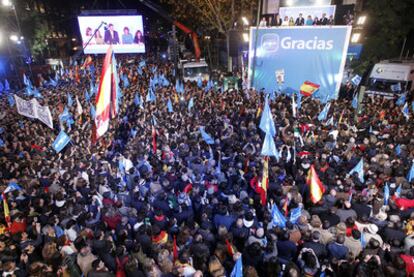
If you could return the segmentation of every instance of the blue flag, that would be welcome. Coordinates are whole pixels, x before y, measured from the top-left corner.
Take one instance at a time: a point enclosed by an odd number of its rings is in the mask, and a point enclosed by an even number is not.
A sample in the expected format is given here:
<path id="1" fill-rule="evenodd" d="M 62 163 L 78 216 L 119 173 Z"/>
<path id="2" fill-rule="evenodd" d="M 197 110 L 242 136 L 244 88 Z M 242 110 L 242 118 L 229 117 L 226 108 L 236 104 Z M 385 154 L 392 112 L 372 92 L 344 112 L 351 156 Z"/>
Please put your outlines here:
<path id="1" fill-rule="evenodd" d="M 206 143 L 212 145 L 210 144 L 214 144 L 214 140 L 209 134 L 205 132 L 204 127 L 200 127 L 199 130 L 203 139 Z"/>
<path id="2" fill-rule="evenodd" d="M 169 113 L 173 113 L 174 112 L 171 100 L 170 99 L 169 97 L 167 104 L 167 108 Z"/>
<path id="3" fill-rule="evenodd" d="M 191 112 L 192 107 L 194 106 L 194 101 L 192 96 L 190 100 L 189 99 L 188 108 L 188 112 Z"/>
<path id="4" fill-rule="evenodd" d="M 397 188 L 394 194 L 398 199 L 401 195 L 401 183 Z"/>
<path id="5" fill-rule="evenodd" d="M 95 107 L 92 105 L 90 107 L 90 112 L 92 119 L 95 119 L 96 113 Z"/>
<path id="6" fill-rule="evenodd" d="M 140 96 L 138 92 L 135 96 L 134 100 L 134 104 L 137 106 L 139 106 L 141 102 Z"/>
<path id="7" fill-rule="evenodd" d="M 352 101 L 352 107 L 355 109 L 359 108 L 358 107 L 358 98 L 357 94 L 355 94 Z"/>
<path id="8" fill-rule="evenodd" d="M 27 86 L 25 89 L 27 97 L 28 96 L 32 96 L 33 95 L 33 91 L 31 87 L 32 86 Z"/>
<path id="9" fill-rule="evenodd" d="M 145 67 L 146 65 L 146 61 L 140 61 L 139 64 L 139 68 Z"/>
<path id="10" fill-rule="evenodd" d="M 162 81 L 161 79 L 162 83 L 163 88 L 164 87 L 168 87 L 170 84 L 170 83 L 164 75 L 161 76 Z"/>
<path id="11" fill-rule="evenodd" d="M 138 67 L 137 71 L 139 75 L 142 75 L 143 73 L 142 69 L 139 67 Z"/>
<path id="12" fill-rule="evenodd" d="M 363 160 L 361 157 L 361 159 L 358 163 L 348 174 L 351 176 L 355 173 L 357 173 L 360 181 L 362 183 L 364 183 L 364 175 L 363 164 Z"/>
<path id="13" fill-rule="evenodd" d="M 324 107 L 323 109 L 318 116 L 318 120 L 321 121 L 327 120 L 326 119 L 328 115 L 331 103 L 332 102 L 328 102 Z"/>
<path id="14" fill-rule="evenodd" d="M 148 90 L 147 96 L 146 98 L 146 102 L 154 102 L 156 101 L 156 97 L 154 91 L 153 93 L 153 88 L 150 86 Z"/>
<path id="15" fill-rule="evenodd" d="M 266 133 L 262 148 L 261 153 L 261 155 L 266 156 L 272 156 L 279 160 L 280 156 L 276 148 L 274 140 L 270 133 Z"/>
<path id="16" fill-rule="evenodd" d="M 234 266 L 230 275 L 230 277 L 243 277 L 243 272 L 242 257 L 239 257 L 236 261 L 236 262 Z"/>
<path id="17" fill-rule="evenodd" d="M 385 183 L 384 190 L 384 205 L 388 205 L 388 201 L 390 196 L 390 192 L 389 188 L 388 183 Z"/>
<path id="18" fill-rule="evenodd" d="M 72 97 L 70 93 L 67 93 L 67 104 L 70 108 L 73 104 L 73 100 Z"/>
<path id="19" fill-rule="evenodd" d="M 131 131 L 131 135 L 134 139 L 136 136 L 138 131 L 134 128 L 132 128 Z"/>
<path id="20" fill-rule="evenodd" d="M 399 98 L 397 99 L 396 104 L 399 106 L 401 106 L 405 104 L 406 100 L 406 96 L 405 94 L 401 94 Z"/>
<path id="21" fill-rule="evenodd" d="M 286 219 L 282 213 L 280 211 L 276 204 L 273 204 L 272 211 L 271 209 L 272 222 L 273 226 L 277 226 L 281 228 L 285 228 L 286 224 Z"/>
<path id="22" fill-rule="evenodd" d="M 85 98 L 88 103 L 90 102 L 90 100 L 91 96 L 90 96 L 88 91 L 86 89 L 85 92 Z"/>
<path id="23" fill-rule="evenodd" d="M 401 148 L 400 144 L 398 144 L 395 149 L 395 152 L 397 156 L 400 156 L 401 154 Z"/>
<path id="24" fill-rule="evenodd" d="M 0 138 L 0 147 L 4 147 L 5 145 L 4 141 Z"/>
<path id="25" fill-rule="evenodd" d="M 271 110 L 268 103 L 268 99 L 266 97 L 264 109 L 262 114 L 260 122 L 259 127 L 263 132 L 268 133 L 273 137 L 276 135 L 276 130 L 273 118 L 271 112 Z"/>
<path id="26" fill-rule="evenodd" d="M 70 139 L 70 137 L 62 130 L 57 137 L 53 143 L 53 145 L 52 145 L 55 151 L 58 153 L 69 143 Z"/>
<path id="27" fill-rule="evenodd" d="M 393 92 L 401 91 L 402 87 L 401 89 L 401 84 L 399 81 L 398 83 L 390 86 L 390 87 Z"/>
<path id="28" fill-rule="evenodd" d="M 175 89 L 177 93 L 180 93 L 180 82 L 177 78 L 176 80 Z"/>
<path id="29" fill-rule="evenodd" d="M 364 247 L 365 249 L 365 247 L 367 243 L 365 237 L 364 232 L 361 232 L 360 242 L 363 249 Z"/>
<path id="30" fill-rule="evenodd" d="M 7 96 L 8 102 L 10 107 L 14 107 L 15 103 L 15 98 L 11 95 L 10 94 Z"/>
<path id="31" fill-rule="evenodd" d="M 4 91 L 4 87 L 1 81 L 0 82 L 0 92 L 3 92 Z"/>
<path id="32" fill-rule="evenodd" d="M 300 207 L 298 207 L 294 209 L 291 212 L 290 217 L 290 221 L 291 223 L 296 224 L 302 213 L 302 208 Z"/>
<path id="33" fill-rule="evenodd" d="M 356 86 L 358 86 L 360 83 L 362 79 L 362 77 L 357 74 L 351 79 L 351 83 L 355 85 Z"/>
<path id="34" fill-rule="evenodd" d="M 27 87 L 31 87 L 31 82 L 30 81 L 24 73 L 23 76 L 23 82 Z"/>
<path id="35" fill-rule="evenodd" d="M 199 76 L 197 80 L 197 84 L 198 88 L 202 88 L 202 80 L 200 76 Z"/>
<path id="36" fill-rule="evenodd" d="M 409 118 L 409 112 L 408 103 L 406 102 L 402 109 L 402 112 L 404 116 L 408 121 Z"/>
<path id="37" fill-rule="evenodd" d="M 4 191 L 4 193 L 6 193 L 11 192 L 16 190 L 20 190 L 22 189 L 21 186 L 20 187 L 17 183 L 13 182 L 10 182 L 7 187 Z"/>
<path id="38" fill-rule="evenodd" d="M 7 91 L 5 92 L 10 91 L 10 87 L 9 83 L 7 79 L 5 79 L 4 86 L 4 90 Z"/>
<path id="39" fill-rule="evenodd" d="M 414 159 L 411 166 L 411 167 L 407 176 L 408 183 L 409 182 L 411 182 L 414 178 Z"/>
<path id="40" fill-rule="evenodd" d="M 125 88 L 129 87 L 130 83 L 129 84 L 129 80 L 126 74 L 124 74 L 122 75 L 123 87 Z"/>
<path id="41" fill-rule="evenodd" d="M 37 90 L 39 89 L 35 87 L 33 91 L 33 93 L 34 97 L 39 98 L 43 98 L 43 97 L 39 90 Z"/>
<path id="42" fill-rule="evenodd" d="M 297 94 L 296 103 L 297 101 L 296 105 L 297 111 L 299 111 L 301 107 L 302 99 L 302 94 L 300 93 Z"/>

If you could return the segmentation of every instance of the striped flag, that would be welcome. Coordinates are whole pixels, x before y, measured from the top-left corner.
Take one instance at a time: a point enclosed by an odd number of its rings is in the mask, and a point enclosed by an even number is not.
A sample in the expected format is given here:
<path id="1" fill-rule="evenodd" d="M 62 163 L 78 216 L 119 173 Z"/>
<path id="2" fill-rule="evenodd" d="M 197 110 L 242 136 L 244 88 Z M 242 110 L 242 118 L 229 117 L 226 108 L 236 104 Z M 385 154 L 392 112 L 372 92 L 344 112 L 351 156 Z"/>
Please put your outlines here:
<path id="1" fill-rule="evenodd" d="M 310 170 L 309 168 L 307 179 L 307 183 L 310 187 L 310 191 L 311 201 L 315 204 L 321 200 L 325 191 L 325 187 L 324 186 L 320 180 L 313 165 L 311 165 Z"/>
<path id="2" fill-rule="evenodd" d="M 313 83 L 309 81 L 305 81 L 301 86 L 300 88 L 300 92 L 305 96 L 310 96 L 314 93 L 319 89 L 320 85 Z"/>
<path id="3" fill-rule="evenodd" d="M 267 189 L 269 181 L 268 173 L 269 167 L 268 165 L 269 157 L 265 156 L 263 159 L 263 167 L 262 180 L 260 184 L 261 189 L 260 191 L 261 201 L 263 206 L 267 205 L 266 204 L 266 199 Z"/>
<path id="4" fill-rule="evenodd" d="M 111 97 L 112 75 L 112 47 L 109 47 L 106 54 L 103 65 L 100 79 L 100 83 L 98 92 L 96 98 L 96 113 L 93 131 L 93 142 L 96 142 L 99 138 L 103 136 L 109 128 L 109 124 L 111 107 Z"/>
<path id="5" fill-rule="evenodd" d="M 9 208 L 6 197 L 5 193 L 2 193 L 3 202 L 4 216 L 6 222 L 9 228 L 11 225 L 11 220 L 10 215 Z"/>

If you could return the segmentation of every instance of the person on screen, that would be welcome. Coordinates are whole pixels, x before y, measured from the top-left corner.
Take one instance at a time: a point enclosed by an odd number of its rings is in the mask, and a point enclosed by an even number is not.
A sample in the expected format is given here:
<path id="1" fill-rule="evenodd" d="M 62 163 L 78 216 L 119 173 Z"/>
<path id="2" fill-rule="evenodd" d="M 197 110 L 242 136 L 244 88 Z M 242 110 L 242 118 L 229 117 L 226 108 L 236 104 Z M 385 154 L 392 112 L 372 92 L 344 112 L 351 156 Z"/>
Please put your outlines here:
<path id="1" fill-rule="evenodd" d="M 119 38 L 118 32 L 114 30 L 114 27 L 112 23 L 111 22 L 108 26 L 108 28 L 105 32 L 104 36 L 104 40 L 105 44 L 118 44 L 120 43 Z"/>
<path id="2" fill-rule="evenodd" d="M 273 19 L 272 26 L 281 26 L 282 24 L 282 19 L 280 17 L 279 13 L 276 13 Z"/>
<path id="3" fill-rule="evenodd" d="M 135 34 L 133 42 L 136 44 L 143 44 L 144 42 L 144 38 L 142 32 L 139 30 L 137 30 Z"/>
<path id="4" fill-rule="evenodd" d="M 104 44 L 104 40 L 102 36 L 102 35 L 98 29 L 95 34 L 95 43 L 99 45 L 100 45 Z"/>
<path id="5" fill-rule="evenodd" d="M 313 21 L 313 25 L 316 26 L 316 25 L 320 25 L 320 22 L 317 16 L 315 16 Z"/>
<path id="6" fill-rule="evenodd" d="M 295 26 L 295 22 L 293 17 L 290 17 L 289 22 L 289 24 L 287 25 L 291 26 Z"/>
<path id="7" fill-rule="evenodd" d="M 313 21 L 311 15 L 308 15 L 307 20 L 306 18 L 305 25 L 308 26 L 312 26 L 313 25 Z"/>
<path id="8" fill-rule="evenodd" d="M 304 24 L 304 19 L 302 15 L 302 13 L 300 13 L 298 18 L 296 19 L 295 24 L 297 26 L 303 26 Z"/>
<path id="9" fill-rule="evenodd" d="M 92 37 L 93 36 L 92 29 L 91 27 L 87 27 L 85 33 L 85 38 L 84 43 L 86 44 Z M 93 44 L 93 41 L 90 41 L 89 44 Z"/>
<path id="10" fill-rule="evenodd" d="M 334 19 L 333 15 L 330 15 L 329 19 L 328 20 L 328 25 L 334 25 Z"/>
<path id="11" fill-rule="evenodd" d="M 289 17 L 287 16 L 285 16 L 283 21 L 281 25 L 282 26 L 289 26 Z"/>
<path id="12" fill-rule="evenodd" d="M 133 37 L 128 27 L 124 27 L 122 37 L 122 44 L 132 44 L 133 42 Z"/>
<path id="13" fill-rule="evenodd" d="M 326 13 L 323 13 L 322 16 L 319 21 L 319 25 L 327 25 L 328 23 L 328 18 L 326 17 Z"/>

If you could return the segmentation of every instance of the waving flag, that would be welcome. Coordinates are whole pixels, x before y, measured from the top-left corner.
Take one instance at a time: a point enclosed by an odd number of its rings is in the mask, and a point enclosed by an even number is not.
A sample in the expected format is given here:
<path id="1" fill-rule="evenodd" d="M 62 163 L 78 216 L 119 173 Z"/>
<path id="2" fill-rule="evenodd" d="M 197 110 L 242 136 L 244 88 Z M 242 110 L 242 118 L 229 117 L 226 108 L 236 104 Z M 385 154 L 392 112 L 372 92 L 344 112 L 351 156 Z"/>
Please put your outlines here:
<path id="1" fill-rule="evenodd" d="M 351 83 L 355 85 L 356 86 L 358 86 L 360 83 L 362 79 L 362 77 L 357 74 L 351 79 Z"/>
<path id="2" fill-rule="evenodd" d="M 156 97 L 152 87 L 151 85 L 148 90 L 148 92 L 146 98 L 146 102 L 154 102 L 156 101 Z"/>
<path id="3" fill-rule="evenodd" d="M 279 209 L 276 204 L 273 204 L 271 212 L 272 220 L 272 224 L 273 226 L 277 226 L 281 228 L 285 228 L 286 224 L 286 219 Z"/>
<path id="4" fill-rule="evenodd" d="M 4 191 L 5 195 L 6 194 L 9 192 L 15 191 L 16 190 L 20 190 L 22 189 L 18 184 L 14 182 L 10 182 Z"/>
<path id="5" fill-rule="evenodd" d="M 398 144 L 395 149 L 395 152 L 397 156 L 400 156 L 401 154 L 401 150 L 402 152 L 400 144 Z"/>
<path id="6" fill-rule="evenodd" d="M 124 74 L 122 75 L 123 87 L 125 88 L 129 87 L 130 83 L 129 84 L 129 80 L 126 74 Z"/>
<path id="7" fill-rule="evenodd" d="M 55 140 L 52 145 L 55 151 L 58 153 L 70 142 L 70 138 L 62 129 L 59 134 Z"/>
<path id="8" fill-rule="evenodd" d="M 76 110 L 79 116 L 80 115 L 83 113 L 83 110 L 80 102 L 77 96 L 75 96 L 76 101 L 77 105 Z"/>
<path id="9" fill-rule="evenodd" d="M 73 101 L 72 97 L 70 93 L 67 93 L 67 106 L 72 107 L 73 103 Z"/>
<path id="10" fill-rule="evenodd" d="M 313 165 L 311 165 L 310 170 L 309 168 L 307 179 L 306 181 L 310 188 L 310 195 L 312 203 L 316 204 L 317 203 L 321 200 L 325 191 L 325 187 L 324 186 L 320 180 Z"/>
<path id="11" fill-rule="evenodd" d="M 204 127 L 200 127 L 199 130 L 203 139 L 206 143 L 212 145 L 210 144 L 214 144 L 214 140 L 209 134 L 205 132 Z"/>
<path id="12" fill-rule="evenodd" d="M 261 153 L 261 155 L 266 156 L 272 156 L 279 160 L 280 156 L 276 148 L 274 140 L 272 136 L 268 133 L 266 133 L 262 148 Z"/>
<path id="13" fill-rule="evenodd" d="M 268 103 L 268 99 L 266 97 L 265 103 L 260 122 L 259 127 L 263 132 L 268 133 L 272 136 L 272 137 L 276 135 L 276 130 L 273 118 L 271 112 L 271 110 Z"/>
<path id="14" fill-rule="evenodd" d="M 92 119 L 95 119 L 96 113 L 95 107 L 92 105 L 90 107 L 90 112 Z"/>
<path id="15" fill-rule="evenodd" d="M 319 89 L 320 85 L 313 83 L 309 81 L 305 81 L 301 86 L 300 88 L 300 92 L 305 96 L 310 96 L 316 92 Z"/>
<path id="16" fill-rule="evenodd" d="M 384 190 L 384 205 L 388 205 L 389 198 L 390 196 L 390 192 L 389 188 L 388 183 L 385 183 Z"/>
<path id="17" fill-rule="evenodd" d="M 169 113 L 173 113 L 174 112 L 171 100 L 169 97 L 167 104 L 167 108 Z"/>
<path id="18" fill-rule="evenodd" d="M 192 109 L 194 105 L 194 101 L 192 96 L 190 100 L 189 99 L 188 108 L 188 112 L 191 112 L 191 108 Z"/>
<path id="19" fill-rule="evenodd" d="M 364 183 L 364 179 L 363 160 L 361 157 L 361 159 L 357 165 L 347 174 L 351 176 L 355 173 L 357 173 L 360 181 L 362 183 Z"/>
<path id="20" fill-rule="evenodd" d="M 406 102 L 406 94 L 401 94 L 399 98 L 397 99 L 396 104 L 399 106 L 401 106 L 405 104 Z"/>
<path id="21" fill-rule="evenodd" d="M 10 91 L 10 87 L 9 83 L 7 79 L 5 79 L 4 86 L 4 90 L 7 91 L 5 92 Z"/>
<path id="22" fill-rule="evenodd" d="M 365 247 L 367 243 L 366 241 L 364 232 L 361 232 L 360 242 L 363 249 L 364 247 L 365 249 Z"/>
<path id="23" fill-rule="evenodd" d="M 230 275 L 230 277 L 243 277 L 243 272 L 242 257 L 239 257 L 236 261 L 236 262 L 234 266 Z"/>
<path id="24" fill-rule="evenodd" d="M 262 180 L 260 183 L 260 187 L 259 191 L 261 198 L 261 202 L 264 207 L 266 205 L 267 197 L 267 191 L 269 180 L 269 174 L 268 176 L 269 167 L 268 163 L 269 161 L 269 157 L 265 156 L 263 159 L 263 167 Z"/>
<path id="25" fill-rule="evenodd" d="M 408 183 L 409 182 L 411 182 L 414 178 L 414 161 L 413 159 L 411 167 L 407 176 Z"/>
<path id="26" fill-rule="evenodd" d="M 352 107 L 355 109 L 359 108 L 358 107 L 358 96 L 359 95 L 355 94 L 352 101 Z"/>
<path id="27" fill-rule="evenodd" d="M 106 54 L 102 68 L 99 89 L 96 98 L 96 113 L 93 131 L 92 139 L 94 143 L 101 137 L 102 137 L 109 128 L 109 124 L 111 108 L 111 102 L 112 72 L 112 47 L 109 47 Z"/>
<path id="28" fill-rule="evenodd" d="M 409 112 L 408 103 L 406 102 L 402 109 L 402 112 L 404 116 L 406 119 L 407 120 L 408 120 L 410 116 L 409 117 Z"/>
<path id="29" fill-rule="evenodd" d="M 138 92 L 135 96 L 134 101 L 135 106 L 139 106 L 141 102 L 140 95 Z"/>
<path id="30" fill-rule="evenodd" d="M 402 90 L 401 85 L 401 84 L 399 81 L 398 83 L 390 86 L 391 90 L 394 92 L 400 91 Z"/>
<path id="31" fill-rule="evenodd" d="M 8 227 L 12 226 L 11 225 L 11 221 L 9 209 L 6 196 L 5 193 L 2 193 L 3 203 L 4 217 Z"/>
<path id="32" fill-rule="evenodd" d="M 294 224 L 296 224 L 302 213 L 302 208 L 300 207 L 298 207 L 292 210 L 291 211 L 290 217 L 289 221 Z"/>
<path id="33" fill-rule="evenodd" d="M 0 93 L 4 91 L 4 87 L 1 81 L 0 82 Z"/>
<path id="34" fill-rule="evenodd" d="M 202 88 L 202 80 L 200 76 L 199 76 L 197 80 L 197 84 L 198 88 Z"/>
<path id="35" fill-rule="evenodd" d="M 296 113 L 297 105 L 295 101 L 295 96 L 293 93 L 292 98 L 292 113 L 293 117 L 297 118 L 296 117 Z"/>
<path id="36" fill-rule="evenodd" d="M 24 73 L 23 76 L 23 82 L 27 87 L 31 87 L 32 86 L 30 81 Z"/>
<path id="37" fill-rule="evenodd" d="M 397 198 L 401 197 L 401 183 L 397 188 L 395 192 L 394 193 L 394 194 Z"/>
<path id="38" fill-rule="evenodd" d="M 111 112 L 110 114 L 112 119 L 116 117 L 119 111 L 119 107 L 122 96 L 122 94 L 121 90 L 119 86 L 119 77 L 117 69 L 117 62 L 115 56 L 115 55 L 112 51 L 112 63 L 111 70 L 112 68 L 111 77 Z M 127 77 L 125 77 L 124 83 L 124 87 L 125 87 L 129 86 L 129 82 Z"/>
<path id="39" fill-rule="evenodd" d="M 15 103 L 16 105 L 15 100 L 13 96 L 9 94 L 7 97 L 8 101 L 10 107 L 14 107 Z"/>
<path id="40" fill-rule="evenodd" d="M 325 121 L 329 112 L 330 107 L 331 103 L 332 102 L 328 102 L 318 116 L 318 120 L 321 121 Z"/>

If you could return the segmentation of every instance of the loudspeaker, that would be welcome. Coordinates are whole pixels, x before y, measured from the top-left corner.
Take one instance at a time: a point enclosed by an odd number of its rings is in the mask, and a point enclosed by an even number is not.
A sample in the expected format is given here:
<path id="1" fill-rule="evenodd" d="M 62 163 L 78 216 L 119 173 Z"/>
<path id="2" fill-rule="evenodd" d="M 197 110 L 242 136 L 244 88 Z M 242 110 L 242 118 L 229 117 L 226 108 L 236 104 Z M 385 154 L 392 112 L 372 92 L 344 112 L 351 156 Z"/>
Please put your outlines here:
<path id="1" fill-rule="evenodd" d="M 229 56 L 234 57 L 238 57 L 240 44 L 241 38 L 240 39 L 240 34 L 238 31 L 234 30 L 230 30 L 229 33 Z"/>

